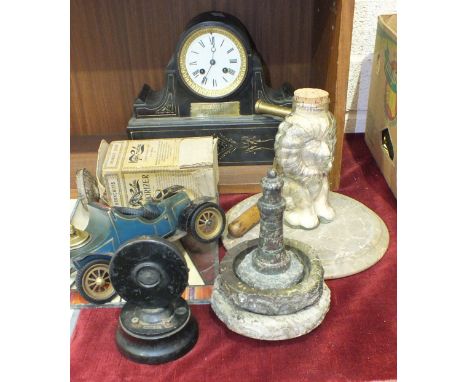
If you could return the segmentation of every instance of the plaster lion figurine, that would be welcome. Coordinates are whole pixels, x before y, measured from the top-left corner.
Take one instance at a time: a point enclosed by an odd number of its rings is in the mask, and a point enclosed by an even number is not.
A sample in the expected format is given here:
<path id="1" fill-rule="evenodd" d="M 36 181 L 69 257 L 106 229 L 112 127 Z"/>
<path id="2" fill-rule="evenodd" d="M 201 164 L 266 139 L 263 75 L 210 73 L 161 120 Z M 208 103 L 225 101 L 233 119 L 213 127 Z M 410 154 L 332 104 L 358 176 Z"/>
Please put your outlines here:
<path id="1" fill-rule="evenodd" d="M 326 91 L 318 89 L 299 89 L 294 92 L 293 111 L 279 126 L 275 142 L 275 167 L 279 173 L 283 175 L 284 182 L 283 195 L 286 201 L 285 221 L 291 226 L 312 229 L 318 226 L 320 222 L 331 222 L 335 217 L 335 212 L 329 202 L 329 191 L 328 174 L 332 167 L 333 156 L 336 140 L 336 122 L 333 116 L 328 110 L 329 99 Z"/>

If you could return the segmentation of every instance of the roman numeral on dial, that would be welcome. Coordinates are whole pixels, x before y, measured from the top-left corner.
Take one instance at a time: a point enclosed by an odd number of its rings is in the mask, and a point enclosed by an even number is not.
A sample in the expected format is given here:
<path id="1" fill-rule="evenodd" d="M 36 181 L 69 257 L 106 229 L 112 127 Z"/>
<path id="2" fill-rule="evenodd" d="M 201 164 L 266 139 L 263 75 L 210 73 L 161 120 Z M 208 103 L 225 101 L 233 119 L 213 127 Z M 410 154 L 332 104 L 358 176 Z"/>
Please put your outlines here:
<path id="1" fill-rule="evenodd" d="M 199 42 L 199 43 L 204 49 L 205 45 L 201 39 Z"/>
<path id="2" fill-rule="evenodd" d="M 231 48 L 227 51 L 228 54 L 232 52 L 232 51 L 235 49 Z"/>
<path id="3" fill-rule="evenodd" d="M 213 83 L 213 87 L 217 87 L 217 82 L 214 78 L 212 81 Z"/>
<path id="4" fill-rule="evenodd" d="M 232 63 L 237 63 L 237 59 L 230 59 L 229 62 Z"/>
<path id="5" fill-rule="evenodd" d="M 203 76 L 202 83 L 203 84 L 205 85 L 207 82 L 207 77 L 205 76 L 204 78 Z"/>
<path id="6" fill-rule="evenodd" d="M 197 61 L 192 61 L 194 62 L 190 62 L 189 65 L 196 65 L 197 63 Z"/>
<path id="7" fill-rule="evenodd" d="M 199 76 L 200 72 L 200 70 L 198 69 L 192 73 L 195 78 Z"/>
<path id="8" fill-rule="evenodd" d="M 235 70 L 234 70 L 230 68 L 229 67 L 228 72 L 229 74 L 234 75 L 235 74 Z"/>

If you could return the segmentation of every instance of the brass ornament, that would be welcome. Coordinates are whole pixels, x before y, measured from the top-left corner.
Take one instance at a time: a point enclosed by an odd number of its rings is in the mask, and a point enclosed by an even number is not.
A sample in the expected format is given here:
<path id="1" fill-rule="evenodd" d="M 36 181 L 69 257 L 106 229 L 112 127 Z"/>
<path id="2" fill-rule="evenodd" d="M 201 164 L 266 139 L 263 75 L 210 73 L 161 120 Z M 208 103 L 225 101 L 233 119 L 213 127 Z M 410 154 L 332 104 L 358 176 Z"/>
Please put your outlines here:
<path id="1" fill-rule="evenodd" d="M 223 116 L 227 116 L 231 117 L 236 116 L 240 116 L 240 101 L 232 101 L 230 102 L 221 102 L 215 103 L 211 102 L 203 103 L 198 102 L 196 103 L 191 103 L 190 108 L 190 113 L 191 117 L 200 117 Z"/>
<path id="2" fill-rule="evenodd" d="M 81 247 L 87 243 L 90 238 L 90 234 L 88 232 L 81 230 L 78 229 L 71 224 L 70 225 L 70 247 L 71 249 L 75 249 Z"/>
<path id="3" fill-rule="evenodd" d="M 284 118 L 290 114 L 291 114 L 292 110 L 291 108 L 281 106 L 268 103 L 260 99 L 255 103 L 255 112 L 259 114 L 268 114 L 282 117 Z"/>

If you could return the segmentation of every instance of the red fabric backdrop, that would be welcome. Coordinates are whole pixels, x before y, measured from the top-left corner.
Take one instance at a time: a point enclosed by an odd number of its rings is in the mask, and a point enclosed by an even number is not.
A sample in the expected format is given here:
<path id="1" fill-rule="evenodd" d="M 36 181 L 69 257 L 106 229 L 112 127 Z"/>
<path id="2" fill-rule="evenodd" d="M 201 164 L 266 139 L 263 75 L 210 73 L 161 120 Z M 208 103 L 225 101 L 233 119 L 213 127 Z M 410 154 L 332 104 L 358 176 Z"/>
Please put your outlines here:
<path id="1" fill-rule="evenodd" d="M 292 340 L 276 342 L 264 342 L 246 338 L 229 331 L 215 316 L 209 305 L 192 306 L 192 311 L 199 324 L 200 334 L 198 342 L 192 351 L 180 359 L 166 364 L 153 366 L 133 363 L 120 355 L 113 341 L 119 313 L 119 309 L 87 309 L 82 311 L 71 340 L 71 381 L 224 381 L 345 381 L 354 380 L 364 381 L 396 379 L 396 201 L 381 175 L 364 142 L 363 135 L 346 135 L 344 150 L 340 193 L 353 197 L 368 206 L 382 217 L 390 231 L 390 244 L 386 254 L 379 263 L 359 274 L 341 279 L 327 281 L 332 294 L 330 310 L 322 324 L 308 335 Z M 222 195 L 221 200 L 222 206 L 227 210 L 248 195 Z"/>

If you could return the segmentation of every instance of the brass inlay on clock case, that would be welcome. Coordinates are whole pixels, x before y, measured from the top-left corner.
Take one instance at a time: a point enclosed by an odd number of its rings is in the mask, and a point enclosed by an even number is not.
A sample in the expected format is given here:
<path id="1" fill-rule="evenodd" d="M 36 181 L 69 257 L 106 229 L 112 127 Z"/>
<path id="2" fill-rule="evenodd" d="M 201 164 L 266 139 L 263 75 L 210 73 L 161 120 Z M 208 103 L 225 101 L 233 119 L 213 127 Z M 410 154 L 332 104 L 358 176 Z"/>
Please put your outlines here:
<path id="1" fill-rule="evenodd" d="M 199 117 L 222 116 L 240 116 L 240 103 L 237 101 L 231 101 L 233 102 L 209 103 L 191 103 L 191 110 L 190 115 L 193 117 Z"/>
<path id="2" fill-rule="evenodd" d="M 278 126 L 282 119 L 276 115 L 260 115 L 255 113 L 255 103 L 259 100 L 278 106 L 291 107 L 292 102 L 293 88 L 286 84 L 278 89 L 272 89 L 266 85 L 263 64 L 244 25 L 236 17 L 220 12 L 206 12 L 192 19 L 180 37 L 173 55 L 166 68 L 166 83 L 164 88 L 158 91 L 152 90 L 150 86 L 145 84 L 133 105 L 133 115 L 128 124 L 127 132 L 131 139 L 152 139 L 197 136 L 218 136 L 218 164 L 225 165 L 271 164 L 274 156 L 273 145 Z"/>

